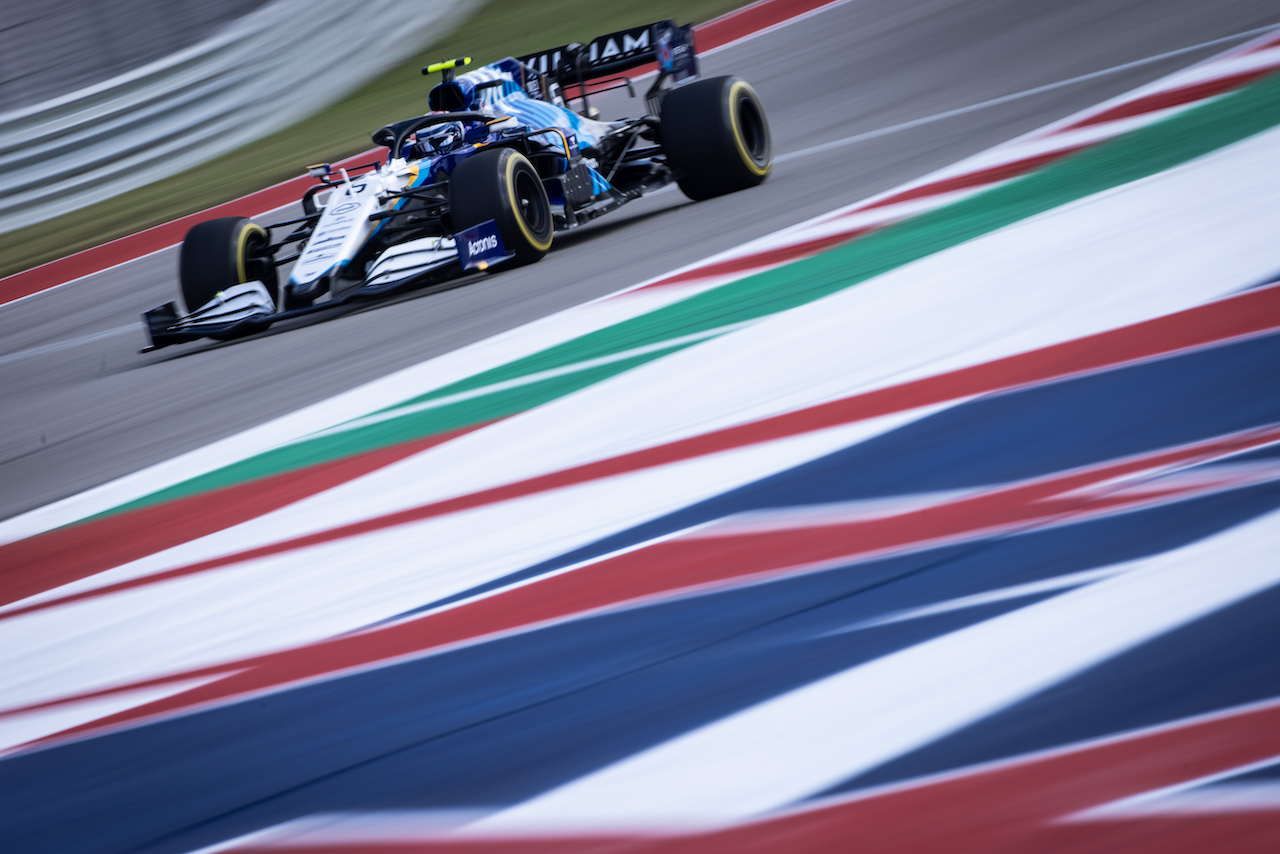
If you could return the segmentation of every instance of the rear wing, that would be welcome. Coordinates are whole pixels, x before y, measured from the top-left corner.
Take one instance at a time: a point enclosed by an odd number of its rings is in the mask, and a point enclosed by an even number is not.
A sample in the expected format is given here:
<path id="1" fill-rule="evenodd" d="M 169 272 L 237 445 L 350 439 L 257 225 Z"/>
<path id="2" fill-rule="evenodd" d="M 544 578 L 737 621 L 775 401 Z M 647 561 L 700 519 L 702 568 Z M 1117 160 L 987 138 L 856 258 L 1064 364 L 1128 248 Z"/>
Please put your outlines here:
<path id="1" fill-rule="evenodd" d="M 659 81 L 671 76 L 676 83 L 697 76 L 698 72 L 692 25 L 677 26 L 672 19 L 600 36 L 586 45 L 573 44 L 519 57 L 520 62 L 557 81 L 562 89 L 574 85 L 582 87 L 589 81 L 622 74 L 627 71 L 651 63 L 658 64 Z"/>

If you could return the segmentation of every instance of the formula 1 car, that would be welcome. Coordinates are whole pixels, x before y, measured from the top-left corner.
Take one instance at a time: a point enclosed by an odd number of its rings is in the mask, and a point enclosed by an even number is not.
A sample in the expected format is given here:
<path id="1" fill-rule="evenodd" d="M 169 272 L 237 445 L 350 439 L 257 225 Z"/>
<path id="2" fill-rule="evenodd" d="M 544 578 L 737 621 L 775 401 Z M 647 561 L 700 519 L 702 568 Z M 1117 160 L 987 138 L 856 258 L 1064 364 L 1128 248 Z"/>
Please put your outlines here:
<path id="1" fill-rule="evenodd" d="M 197 223 L 186 235 L 180 253 L 180 288 L 186 314 L 173 301 L 143 314 L 153 349 L 205 337 L 224 340 L 259 332 L 277 321 L 352 300 L 430 284 L 474 270 L 491 271 L 534 262 L 547 254 L 554 237 L 673 182 L 691 199 L 702 200 L 758 185 L 769 173 L 773 157 L 770 131 L 760 99 L 750 85 L 736 77 L 699 78 L 692 28 L 668 20 L 535 54 L 505 59 L 459 75 L 455 70 L 471 63 L 466 57 L 426 66 L 422 74 L 441 72 L 442 80 L 429 92 L 429 114 L 387 125 L 372 135 L 374 143 L 387 148 L 386 160 L 335 171 L 326 163 L 308 170 L 318 182 L 302 196 L 303 217 L 265 226 L 239 216 Z M 645 98 L 647 114 L 637 119 L 601 121 L 588 96 L 632 83 L 621 73 L 654 62 L 658 73 Z M 292 262 L 292 270 L 282 283 L 277 271 Z"/>

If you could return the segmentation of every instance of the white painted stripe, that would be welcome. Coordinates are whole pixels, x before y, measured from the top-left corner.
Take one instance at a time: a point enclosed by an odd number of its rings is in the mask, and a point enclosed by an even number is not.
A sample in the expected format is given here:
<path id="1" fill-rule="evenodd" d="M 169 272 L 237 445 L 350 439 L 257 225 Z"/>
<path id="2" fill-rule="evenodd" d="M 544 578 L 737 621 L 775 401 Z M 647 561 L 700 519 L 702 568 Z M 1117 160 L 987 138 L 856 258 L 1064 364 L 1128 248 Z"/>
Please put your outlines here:
<path id="1" fill-rule="evenodd" d="M 1280 755 L 1267 759 L 1135 795 L 1085 810 L 1064 818 L 1063 822 L 1110 820 L 1175 815 L 1270 811 L 1280 811 L 1280 780 L 1230 781 L 1244 775 L 1280 764 Z"/>
<path id="2" fill-rule="evenodd" d="M 942 737 L 1146 641 L 1280 583 L 1280 516 L 1272 514 L 1192 545 L 1125 565 L 1123 574 L 931 640 L 807 685 L 626 759 L 473 825 L 463 834 L 639 829 L 712 826 L 741 820 L 783 807 Z"/>
<path id="3" fill-rule="evenodd" d="M 929 196 L 907 200 L 874 208 L 854 210 L 841 214 L 838 218 L 823 224 L 821 228 L 833 228 L 837 225 L 844 228 L 853 228 L 875 226 L 897 221 L 947 205 L 958 202 L 1007 182 L 1008 181 L 996 181 L 974 187 L 939 193 Z M 819 227 L 815 226 L 811 233 L 820 234 Z"/>
<path id="4" fill-rule="evenodd" d="M 560 377 L 697 342 L 745 327 L 759 321 L 751 320 L 673 338 L 552 369 L 531 373 L 514 379 L 493 383 L 471 390 L 441 397 L 420 403 L 402 406 L 349 421 L 326 430 L 302 437 L 297 441 L 302 442 L 328 435 L 333 435 L 405 416 L 427 411 Z"/>
<path id="5" fill-rule="evenodd" d="M 1226 783 L 1165 796 L 1159 800 L 1116 808 L 1105 813 L 1097 810 L 1090 816 L 1090 820 L 1128 820 L 1139 818 L 1234 814 L 1259 812 L 1280 813 L 1280 782 L 1252 782 L 1248 783 Z"/>
<path id="6" fill-rule="evenodd" d="M 1058 498 L 1099 495 L 1124 496 L 1158 495 L 1180 491 L 1215 491 L 1221 489 L 1233 489 L 1280 479 L 1280 460 L 1262 460 L 1244 462 L 1222 463 L 1169 472 L 1152 472 L 1136 473 L 1093 484 L 1063 493 Z"/>
<path id="7" fill-rule="evenodd" d="M 289 851 L 298 849 L 323 851 L 326 847 L 343 846 L 361 846 L 373 849 L 381 845 L 409 844 L 438 839 L 461 827 L 489 814 L 493 810 L 471 809 L 389 809 L 364 812 L 336 812 L 316 813 L 246 834 L 189 852 L 189 854 L 216 854 L 244 849 Z"/>
<path id="8" fill-rule="evenodd" d="M 1123 567 L 1105 567 L 1105 568 L 1066 574 L 1023 584 L 1013 585 L 963 597 L 959 597 L 925 606 L 892 613 L 881 617 L 860 621 L 824 634 L 835 635 L 967 609 L 1081 586 L 1114 576 L 1123 571 Z"/>
<path id="9" fill-rule="evenodd" d="M 159 686 L 139 689 L 52 707 L 7 715 L 0 715 L 0 752 L 5 750 L 142 705 L 177 694 L 224 677 L 226 673 L 215 676 L 169 683 Z"/>
<path id="10" fill-rule="evenodd" d="M 491 814 L 493 810 L 467 809 L 390 809 L 365 812 L 335 812 L 315 814 L 279 825 L 257 835 L 251 840 L 254 846 L 285 850 L 296 847 L 309 846 L 365 845 L 374 846 L 438 839 L 448 833 Z"/>
<path id="11" fill-rule="evenodd" d="M 697 532 L 689 534 L 690 538 L 716 538 L 839 525 L 886 518 L 948 503 L 970 496 L 982 490 L 974 488 L 890 496 L 875 498 L 749 511 L 732 515 L 701 528 Z"/>

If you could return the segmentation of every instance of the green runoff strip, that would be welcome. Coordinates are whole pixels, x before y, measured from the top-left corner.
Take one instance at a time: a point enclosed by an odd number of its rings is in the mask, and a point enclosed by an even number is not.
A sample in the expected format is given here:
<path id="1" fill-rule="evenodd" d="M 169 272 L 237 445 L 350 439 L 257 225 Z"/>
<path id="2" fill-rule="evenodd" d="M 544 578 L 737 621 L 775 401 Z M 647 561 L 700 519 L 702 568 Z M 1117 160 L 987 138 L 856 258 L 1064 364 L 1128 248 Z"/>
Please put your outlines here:
<path id="1" fill-rule="evenodd" d="M 386 409 L 383 413 L 557 369 L 761 318 L 812 302 L 917 260 L 1062 205 L 1172 168 L 1280 124 L 1280 75 L 1272 75 L 1248 87 L 1078 153 L 1021 178 L 966 199 L 885 228 L 809 258 L 757 274 L 483 372 Z M 580 390 L 693 344 L 684 343 L 524 385 L 289 444 L 164 489 L 99 515 L 109 515 L 281 473 L 394 444 L 514 415 Z"/>

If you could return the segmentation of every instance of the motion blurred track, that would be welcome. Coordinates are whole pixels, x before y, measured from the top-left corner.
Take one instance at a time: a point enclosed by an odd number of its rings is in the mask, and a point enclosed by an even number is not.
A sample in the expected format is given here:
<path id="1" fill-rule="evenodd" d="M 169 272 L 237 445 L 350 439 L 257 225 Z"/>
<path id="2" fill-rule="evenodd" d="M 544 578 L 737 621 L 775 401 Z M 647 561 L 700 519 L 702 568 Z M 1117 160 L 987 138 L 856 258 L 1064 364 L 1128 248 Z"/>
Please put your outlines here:
<path id="1" fill-rule="evenodd" d="M 176 251 L 166 251 L 2 308 L 0 317 L 0 519 L 56 500 L 418 362 L 688 263 L 904 182 L 1186 65 L 1202 55 L 1190 54 L 809 156 L 785 159 L 764 186 L 745 194 L 693 205 L 673 191 L 638 202 L 611 218 L 560 239 L 551 255 L 534 267 L 471 281 L 446 292 L 414 294 L 335 317 L 277 327 L 267 334 L 228 345 L 195 345 L 141 356 L 140 311 L 175 297 Z M 853 0 L 706 58 L 704 74 L 739 73 L 756 85 L 769 111 L 777 154 L 786 154 L 1272 23 L 1275 7 L 1259 0 L 1216 3 L 1093 0 L 1059 8 L 1001 0 L 894 2 L 890 0 Z"/>

